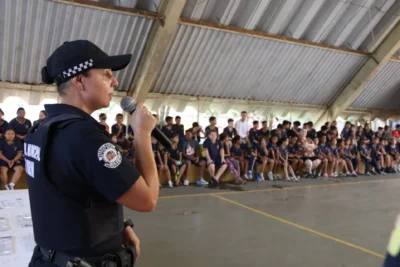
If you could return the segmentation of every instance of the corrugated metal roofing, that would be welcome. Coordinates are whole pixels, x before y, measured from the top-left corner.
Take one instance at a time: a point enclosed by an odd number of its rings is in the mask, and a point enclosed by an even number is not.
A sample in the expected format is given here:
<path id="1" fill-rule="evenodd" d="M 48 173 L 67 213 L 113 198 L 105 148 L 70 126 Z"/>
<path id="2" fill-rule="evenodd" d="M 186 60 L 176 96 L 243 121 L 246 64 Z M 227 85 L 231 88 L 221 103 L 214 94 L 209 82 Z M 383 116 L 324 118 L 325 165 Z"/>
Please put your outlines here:
<path id="1" fill-rule="evenodd" d="M 320 48 L 236 34 L 194 26 L 180 25 L 175 33 L 174 39 L 170 44 L 164 61 L 153 90 L 154 93 L 175 94 L 257 100 L 324 105 L 330 104 L 334 98 L 349 81 L 365 60 L 365 55 L 352 54 Z"/>
<path id="2" fill-rule="evenodd" d="M 273 34 L 320 43 L 364 51 L 369 51 L 386 36 L 387 30 L 393 27 L 400 17 L 400 1 L 394 0 L 256 0 L 252 1 L 242 0 L 188 0 L 182 13 L 182 17 L 254 30 L 264 31 Z"/>
<path id="3" fill-rule="evenodd" d="M 146 0 L 92 0 L 90 1 L 103 3 L 117 6 L 130 8 L 134 8 L 148 11 L 157 12 L 159 6 L 161 2 L 161 0 L 154 0 L 150 1 Z"/>
<path id="4" fill-rule="evenodd" d="M 386 64 L 368 84 L 364 90 L 352 104 L 351 107 L 360 108 L 366 108 L 389 109 L 399 109 L 400 107 L 399 97 L 400 93 L 400 62 L 392 61 Z"/>
<path id="5" fill-rule="evenodd" d="M 126 69 L 117 73 L 116 76 L 119 81 L 119 89 L 128 90 L 132 80 L 151 28 L 153 20 L 151 19 L 88 8 L 42 0 L 35 1 L 17 0 L 1 0 L 0 5 L 0 35 L 4 38 L 0 45 L 0 80 L 5 81 L 35 84 L 41 83 L 41 77 L 40 72 L 47 58 L 59 45 L 68 40 L 87 39 L 93 42 L 110 55 L 132 53 L 133 57 L 132 61 Z"/>

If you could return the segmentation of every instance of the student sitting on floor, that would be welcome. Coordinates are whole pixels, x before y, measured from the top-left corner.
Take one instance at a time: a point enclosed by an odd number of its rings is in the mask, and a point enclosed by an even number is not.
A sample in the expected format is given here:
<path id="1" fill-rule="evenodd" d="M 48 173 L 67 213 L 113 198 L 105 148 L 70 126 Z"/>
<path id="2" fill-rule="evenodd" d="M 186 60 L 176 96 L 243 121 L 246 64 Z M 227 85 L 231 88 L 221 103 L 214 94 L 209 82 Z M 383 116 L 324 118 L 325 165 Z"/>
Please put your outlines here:
<path id="1" fill-rule="evenodd" d="M 280 161 L 278 151 L 279 148 L 278 143 L 278 136 L 274 135 L 272 137 L 271 135 L 270 142 L 267 146 L 268 150 L 268 157 L 273 160 L 274 160 L 274 165 L 272 170 L 274 180 L 278 180 L 281 179 L 279 172 Z"/>
<path id="2" fill-rule="evenodd" d="M 199 173 L 200 175 L 197 181 L 197 185 L 203 186 L 209 183 L 203 179 L 204 175 L 206 162 L 206 158 L 200 157 L 200 151 L 199 142 L 193 139 L 193 129 L 191 128 L 185 131 L 185 140 L 183 144 L 182 150 L 183 154 L 184 162 L 186 164 L 185 173 L 185 177 L 183 183 L 184 187 L 189 185 L 189 180 L 188 178 L 191 165 L 199 166 Z"/>
<path id="3" fill-rule="evenodd" d="M 313 175 L 313 170 L 317 170 L 321 163 L 321 160 L 316 156 L 314 151 L 316 147 L 313 140 L 311 135 L 307 135 L 307 138 L 302 132 L 300 140 L 302 144 L 303 150 L 302 149 L 304 163 L 307 173 L 307 178 L 315 178 L 317 177 Z"/>
<path id="4" fill-rule="evenodd" d="M 171 179 L 171 175 L 168 167 L 167 160 L 167 155 L 165 152 L 165 148 L 160 144 L 158 144 L 157 140 L 153 137 L 151 137 L 152 145 L 152 149 L 154 154 L 155 160 L 155 162 L 157 166 L 159 181 L 161 180 L 161 176 L 165 171 L 168 181 L 168 185 L 171 189 L 173 186 L 173 184 Z M 161 188 L 161 184 L 160 182 L 160 186 Z"/>
<path id="5" fill-rule="evenodd" d="M 171 140 L 172 144 L 170 148 L 166 149 L 167 157 L 167 163 L 172 176 L 176 182 L 176 186 L 180 186 L 181 184 L 181 179 L 184 174 L 186 166 L 186 164 L 183 164 L 182 159 L 182 152 L 178 145 L 179 143 L 179 134 L 177 133 L 173 133 Z"/>
<path id="6" fill-rule="evenodd" d="M 319 164 L 318 168 L 313 171 L 313 175 L 316 177 L 321 177 L 322 175 L 322 164 L 323 156 L 319 155 L 321 154 L 319 144 L 319 139 L 316 134 L 313 140 L 315 146 L 314 150 L 314 154 L 317 159 L 319 159 L 321 163 Z"/>
<path id="7" fill-rule="evenodd" d="M 381 163 L 382 155 L 379 143 L 379 137 L 374 137 L 370 146 L 371 152 L 371 173 L 376 174 L 378 174 L 376 173 L 384 175 L 387 174 L 383 171 Z M 375 171 L 372 169 L 372 165 L 374 167 Z"/>
<path id="8" fill-rule="evenodd" d="M 239 168 L 241 172 L 241 176 L 245 178 L 246 180 L 250 178 L 248 176 L 247 174 L 249 161 L 245 159 L 243 151 L 241 147 L 241 145 L 242 141 L 240 136 L 238 135 L 236 135 L 232 140 L 233 145 L 230 152 L 231 156 L 238 162 L 240 168 Z"/>
<path id="9" fill-rule="evenodd" d="M 210 132 L 213 131 L 215 131 L 218 137 L 219 135 L 219 130 L 216 126 L 217 122 L 216 117 L 212 116 L 209 119 L 209 121 L 210 125 L 205 128 L 205 135 L 206 139 L 208 137 Z"/>
<path id="10" fill-rule="evenodd" d="M 333 150 L 329 142 L 329 144 L 327 145 L 328 153 L 328 164 L 331 164 L 331 168 L 329 174 L 328 172 L 329 177 L 334 178 L 338 176 L 337 174 L 337 170 L 338 164 L 337 158 L 334 153 L 334 148 Z M 332 140 L 330 142 L 332 142 L 333 138 Z"/>
<path id="11" fill-rule="evenodd" d="M 5 129 L 9 128 L 8 127 L 8 123 L 7 121 L 3 119 L 4 115 L 4 113 L 2 109 L 0 109 L 0 138 L 4 138 L 3 137 Z"/>
<path id="12" fill-rule="evenodd" d="M 398 166 L 400 158 L 399 155 L 399 151 L 396 144 L 397 143 L 396 138 L 392 137 L 390 140 L 390 144 L 388 147 L 389 156 L 390 162 L 391 173 L 399 172 Z"/>
<path id="13" fill-rule="evenodd" d="M 303 161 L 298 153 L 299 146 L 298 148 L 297 143 L 298 139 L 297 135 L 292 135 L 290 139 L 290 141 L 287 147 L 288 149 L 288 161 L 296 175 L 297 176 L 299 176 L 299 174 L 302 170 L 303 166 Z"/>
<path id="14" fill-rule="evenodd" d="M 32 126 L 32 125 L 31 121 L 25 118 L 25 113 L 26 115 L 24 108 L 20 107 L 17 111 L 17 117 L 13 119 L 9 122 L 9 127 L 14 129 L 16 139 L 17 139 L 23 143 L 27 135 L 29 130 Z"/>
<path id="15" fill-rule="evenodd" d="M 331 155 L 330 152 L 329 147 L 327 144 L 327 137 L 326 135 L 322 135 L 320 138 L 319 149 L 319 157 L 322 162 L 321 166 L 322 174 L 323 172 L 323 177 L 329 177 L 328 173 L 329 174 L 332 174 L 333 177 L 333 169 L 335 165 L 334 159 L 329 155 Z M 331 167 L 328 171 L 329 163 L 330 162 L 332 162 Z"/>
<path id="16" fill-rule="evenodd" d="M 252 127 L 249 131 L 248 138 L 252 143 L 258 144 L 259 139 L 258 132 L 259 123 L 256 119 L 254 122 L 253 120 L 253 129 Z"/>
<path id="17" fill-rule="evenodd" d="M 234 120 L 232 119 L 228 119 L 228 126 L 224 128 L 223 133 L 227 134 L 228 138 L 230 138 L 232 140 L 237 134 L 237 132 L 235 128 L 234 127 Z"/>
<path id="18" fill-rule="evenodd" d="M 360 156 L 365 165 L 365 170 L 364 175 L 369 176 L 372 174 L 369 172 L 370 168 L 370 164 L 372 159 L 370 153 L 371 153 L 371 149 L 367 146 L 368 139 L 364 138 L 359 141 L 361 141 L 361 145 L 359 149 L 360 153 Z"/>
<path id="19" fill-rule="evenodd" d="M 207 161 L 207 166 L 210 177 L 213 184 L 217 185 L 221 176 L 227 167 L 226 162 L 224 158 L 224 150 L 221 142 L 217 138 L 217 133 L 216 129 L 210 130 L 208 138 L 204 141 L 203 145 L 204 153 L 206 157 Z M 218 167 L 218 171 L 216 173 L 216 167 Z"/>
<path id="20" fill-rule="evenodd" d="M 257 155 L 258 153 L 256 145 L 253 143 L 248 139 L 245 145 L 246 159 L 248 162 L 248 171 L 247 175 L 248 179 L 252 179 L 253 177 L 252 173 L 254 169 L 256 180 L 258 176 L 259 178 L 258 170 Z"/>
<path id="21" fill-rule="evenodd" d="M 384 173 L 389 173 L 388 156 L 385 146 L 386 139 L 384 138 L 380 138 L 379 141 L 379 146 L 380 164 L 379 162 L 382 171 L 386 172 Z"/>
<path id="22" fill-rule="evenodd" d="M 126 125 L 123 124 L 123 115 L 121 114 L 117 114 L 116 117 L 116 124 L 112 125 L 111 129 L 111 133 L 117 135 L 117 139 L 118 143 L 122 143 L 125 139 L 126 131 L 127 130 Z"/>
<path id="23" fill-rule="evenodd" d="M 280 163 L 283 167 L 284 172 L 285 176 L 285 181 L 292 181 L 299 182 L 299 180 L 296 176 L 291 166 L 289 165 L 288 160 L 288 149 L 287 151 L 288 139 L 285 137 L 283 137 L 280 142 L 281 142 L 281 144 L 278 151 L 280 162 Z M 289 174 L 290 172 L 291 176 L 290 178 Z"/>
<path id="24" fill-rule="evenodd" d="M 263 137 L 261 137 L 260 142 L 260 144 L 258 148 L 258 153 L 257 157 L 258 159 L 258 163 L 262 164 L 262 168 L 260 174 L 261 179 L 264 180 L 265 180 L 264 175 L 264 171 L 267 164 L 268 162 L 270 165 L 270 169 L 268 173 L 268 178 L 269 180 L 273 180 L 273 175 L 272 171 L 274 167 L 274 163 L 275 163 L 274 159 L 269 158 L 268 155 L 269 153 L 267 148 L 266 139 Z"/>
<path id="25" fill-rule="evenodd" d="M 5 186 L 7 190 L 14 190 L 15 185 L 21 177 L 23 173 L 24 169 L 24 165 L 22 157 L 23 153 L 23 148 L 22 144 L 15 136 L 15 131 L 11 128 L 7 128 L 4 133 L 4 139 L 0 139 L 0 172 L 1 180 Z M 8 183 L 8 172 L 12 168 L 14 172 L 10 183 Z"/>
<path id="26" fill-rule="evenodd" d="M 269 142 L 269 138 L 270 132 L 267 125 L 267 121 L 262 121 L 262 127 L 258 132 L 257 134 L 259 138 L 263 137 L 265 138 L 267 143 Z"/>
<path id="27" fill-rule="evenodd" d="M 353 164 L 353 157 L 354 157 L 351 152 L 352 148 L 351 149 L 350 142 L 351 138 L 346 138 L 344 142 L 342 147 L 340 149 L 340 155 L 345 162 L 346 165 L 349 171 L 351 176 L 356 177 L 357 177 L 357 173 L 355 171 L 355 167 Z M 355 161 L 356 163 L 357 165 L 357 161 Z"/>
<path id="28" fill-rule="evenodd" d="M 227 166 L 230 171 L 235 178 L 235 183 L 238 184 L 242 184 L 246 182 L 240 177 L 239 163 L 234 159 L 236 158 L 232 157 L 230 152 L 231 148 L 231 143 L 226 133 L 222 133 L 219 137 L 220 140 L 224 148 L 224 155 Z"/>
<path id="29" fill-rule="evenodd" d="M 346 160 L 347 159 L 346 154 L 345 156 L 343 152 L 344 146 L 344 142 L 342 139 L 338 139 L 340 140 L 337 140 L 337 148 L 339 160 L 340 164 L 341 162 L 342 167 L 341 167 L 339 175 L 342 176 L 352 176 L 352 174 L 349 170 Z"/>
<path id="30" fill-rule="evenodd" d="M 171 116 L 167 116 L 165 119 L 166 125 L 165 124 L 162 128 L 162 132 L 170 139 L 172 138 L 172 136 L 175 132 L 174 133 L 173 122 L 173 118 Z"/>

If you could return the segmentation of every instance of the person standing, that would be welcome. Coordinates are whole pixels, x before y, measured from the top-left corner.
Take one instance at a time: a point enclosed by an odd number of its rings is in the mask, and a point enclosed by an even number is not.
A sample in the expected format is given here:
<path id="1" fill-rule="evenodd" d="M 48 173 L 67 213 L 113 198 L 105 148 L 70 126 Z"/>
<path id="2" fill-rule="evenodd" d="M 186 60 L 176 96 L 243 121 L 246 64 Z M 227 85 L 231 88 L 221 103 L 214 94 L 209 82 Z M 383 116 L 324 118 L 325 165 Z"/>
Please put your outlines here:
<path id="1" fill-rule="evenodd" d="M 0 109 L 0 139 L 3 138 L 4 132 L 7 128 L 8 127 L 8 123 L 7 121 L 3 119 L 4 113 L 2 109 Z"/>
<path id="2" fill-rule="evenodd" d="M 250 128 L 247 119 L 247 113 L 246 111 L 242 111 L 241 114 L 241 119 L 235 123 L 235 128 L 238 134 L 238 135 L 242 137 L 242 140 L 246 140 L 247 134 L 248 136 L 249 128 Z"/>
<path id="3" fill-rule="evenodd" d="M 136 167 L 131 164 L 127 158 L 122 156 L 110 138 L 103 125 L 99 124 L 90 114 L 99 109 L 108 107 L 118 83 L 112 72 L 125 68 L 130 62 L 132 55 L 109 56 L 94 44 L 86 40 L 78 40 L 65 43 L 56 49 L 47 60 L 46 65 L 42 70 L 42 80 L 47 84 L 56 83 L 60 100 L 60 104 L 44 105 L 49 116 L 30 130 L 25 142 L 24 153 L 29 192 L 34 235 L 36 244 L 29 266 L 55 267 L 70 264 L 74 266 L 118 266 L 116 261 L 121 261 L 128 266 L 132 266 L 140 251 L 140 242 L 133 229 L 133 224 L 130 219 L 124 220 L 122 206 L 141 212 L 149 212 L 154 210 L 158 199 L 159 185 L 156 166 L 151 147 L 151 131 L 155 128 L 156 121 L 149 110 L 139 102 L 134 113 L 128 117 L 128 122 L 135 131 Z"/>

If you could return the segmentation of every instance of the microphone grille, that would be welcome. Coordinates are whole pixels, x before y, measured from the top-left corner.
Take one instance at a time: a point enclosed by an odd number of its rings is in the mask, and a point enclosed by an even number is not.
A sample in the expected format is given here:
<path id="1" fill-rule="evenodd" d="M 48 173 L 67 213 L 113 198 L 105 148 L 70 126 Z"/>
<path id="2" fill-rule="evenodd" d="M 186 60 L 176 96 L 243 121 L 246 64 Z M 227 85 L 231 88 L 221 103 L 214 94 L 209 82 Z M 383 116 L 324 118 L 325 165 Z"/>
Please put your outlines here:
<path id="1" fill-rule="evenodd" d="M 136 107 L 136 102 L 133 98 L 128 96 L 124 96 L 121 100 L 120 105 L 123 110 L 129 113 L 129 112 L 133 112 Z"/>

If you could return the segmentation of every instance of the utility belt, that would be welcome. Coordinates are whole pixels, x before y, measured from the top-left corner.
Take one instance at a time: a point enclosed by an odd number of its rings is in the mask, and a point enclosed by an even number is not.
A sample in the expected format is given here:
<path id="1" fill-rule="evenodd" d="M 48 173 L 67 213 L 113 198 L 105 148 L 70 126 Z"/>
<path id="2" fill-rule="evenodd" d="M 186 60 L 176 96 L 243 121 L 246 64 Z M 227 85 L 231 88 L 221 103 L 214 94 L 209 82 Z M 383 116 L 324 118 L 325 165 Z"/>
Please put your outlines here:
<path id="1" fill-rule="evenodd" d="M 43 255 L 43 259 L 48 262 L 57 265 L 61 267 L 133 267 L 135 263 L 136 255 L 136 251 L 134 247 L 122 248 L 118 251 L 114 253 L 108 253 L 103 256 L 95 257 L 85 257 L 81 258 L 77 257 L 72 257 L 61 252 L 53 250 L 48 250 L 40 247 L 40 250 Z"/>

